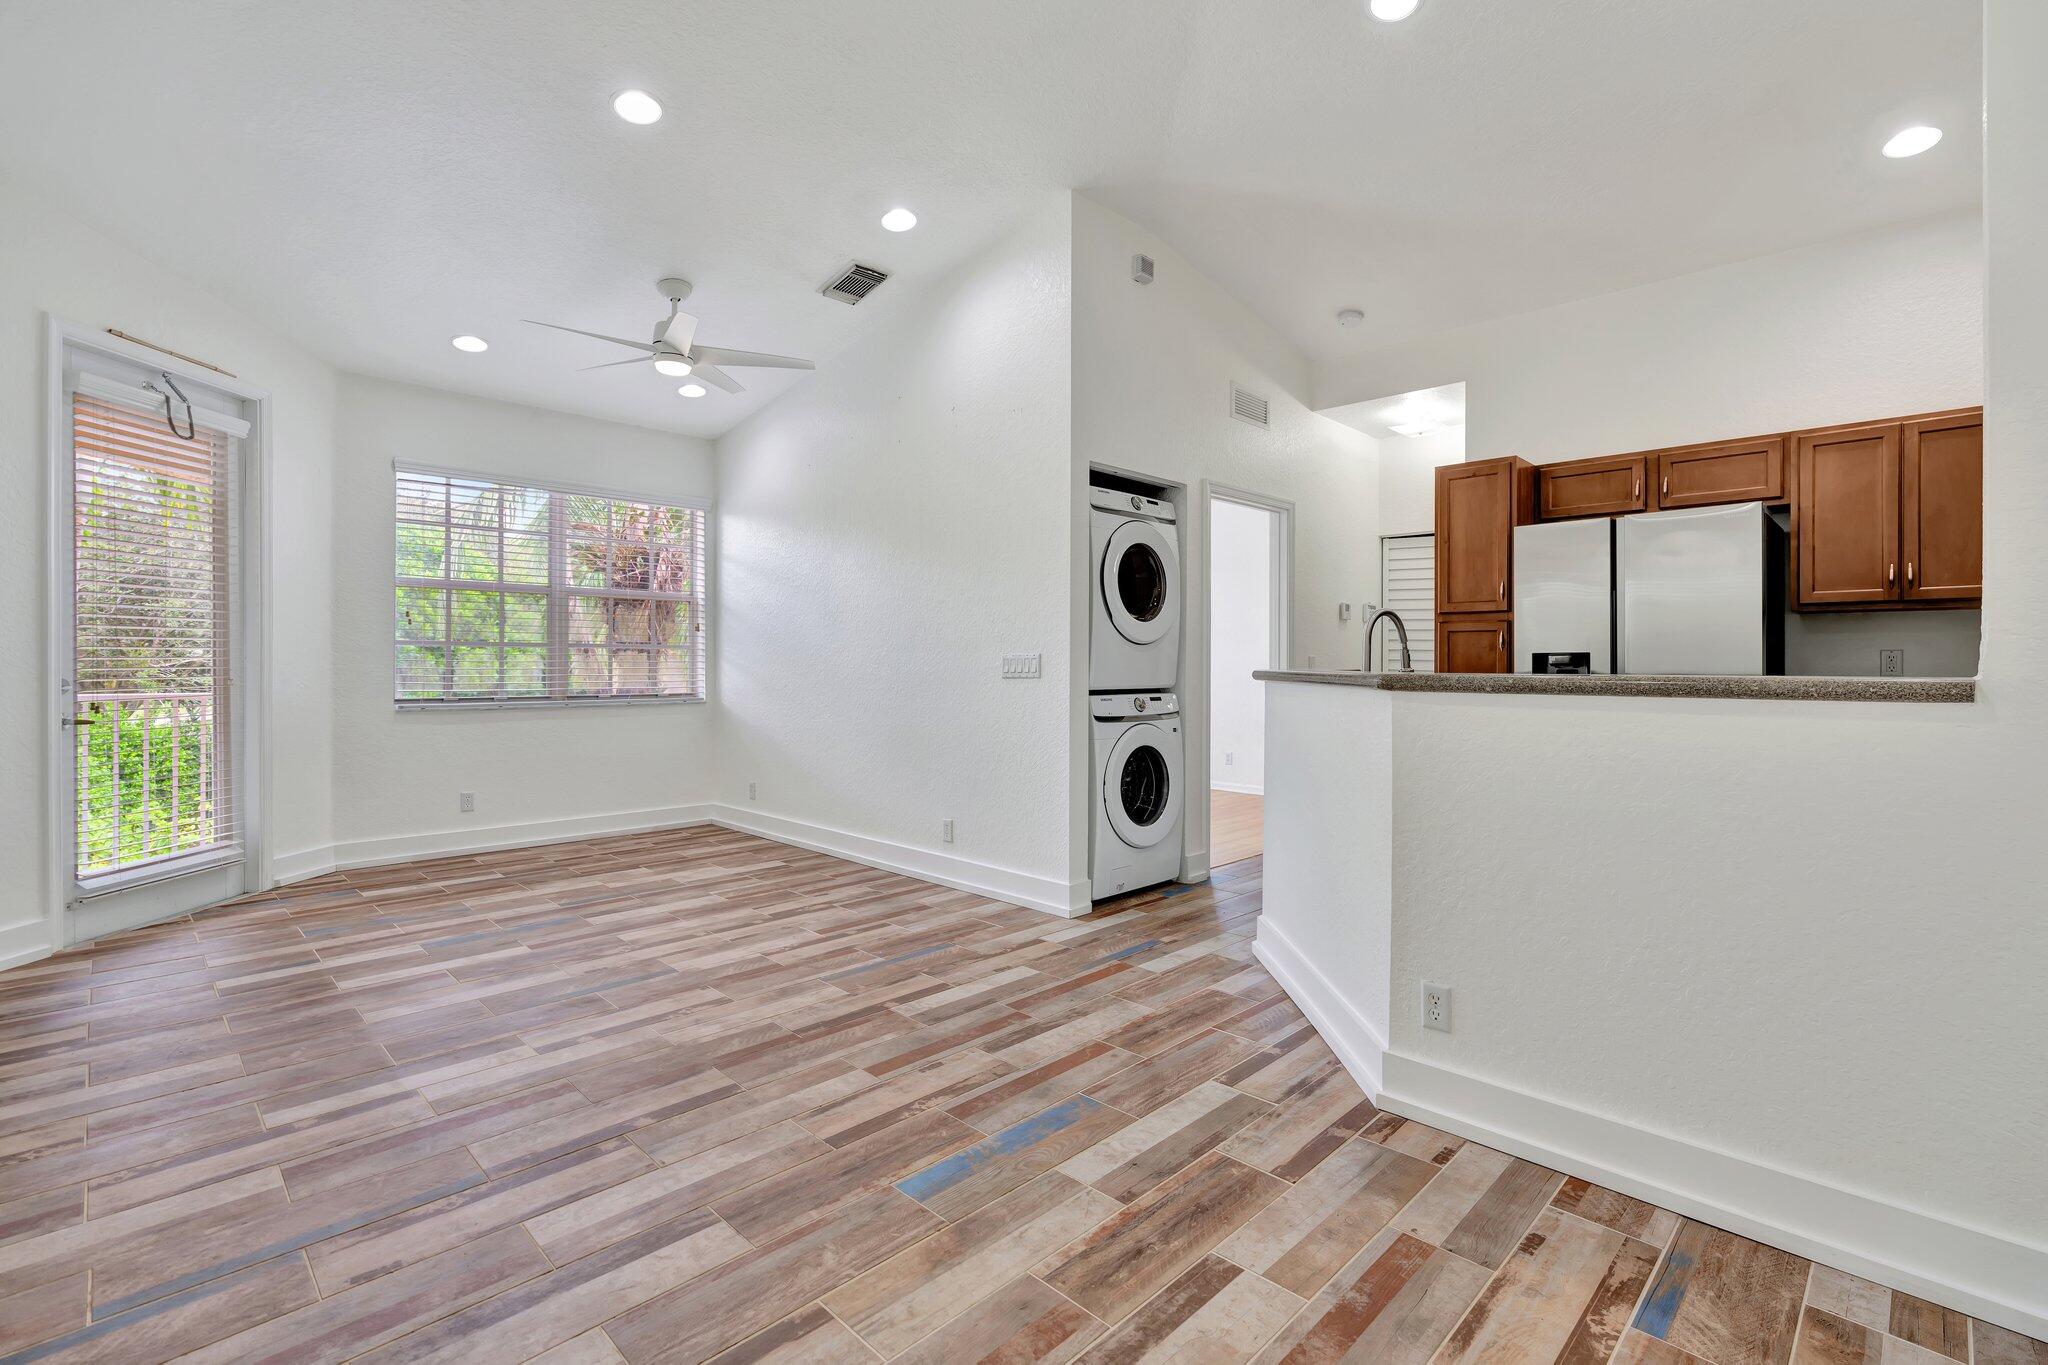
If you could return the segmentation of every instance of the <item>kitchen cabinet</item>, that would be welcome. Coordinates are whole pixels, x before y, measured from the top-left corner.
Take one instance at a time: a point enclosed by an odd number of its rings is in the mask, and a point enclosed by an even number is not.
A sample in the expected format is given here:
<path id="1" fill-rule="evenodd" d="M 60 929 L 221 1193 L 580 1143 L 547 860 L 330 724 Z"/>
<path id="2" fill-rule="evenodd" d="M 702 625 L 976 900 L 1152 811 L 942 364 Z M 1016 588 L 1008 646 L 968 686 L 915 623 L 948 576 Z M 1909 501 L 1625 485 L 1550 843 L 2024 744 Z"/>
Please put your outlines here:
<path id="1" fill-rule="evenodd" d="M 1901 553 L 1904 561 L 1900 599 L 1907 601 L 1978 600 L 1982 594 L 1982 414 L 1908 422 L 1903 426 L 1900 454 L 1901 488 Z"/>
<path id="2" fill-rule="evenodd" d="M 1900 427 L 1889 424 L 1801 434 L 1794 438 L 1798 472 L 1797 593 L 1800 606 L 1884 602 L 1896 597 L 1899 530 L 1898 512 Z"/>
<path id="3" fill-rule="evenodd" d="M 1534 519 L 1535 467 L 1515 456 L 1498 459 L 1445 465 L 1437 468 L 1435 486 L 1435 539 L 1437 606 L 1438 613 L 1488 612 L 1505 613 L 1510 610 L 1512 527 Z"/>
<path id="4" fill-rule="evenodd" d="M 1782 435 L 1748 440 L 1696 445 L 1650 452 L 1652 482 L 1651 508 L 1665 510 L 1755 501 L 1779 504 L 1787 499 L 1785 475 L 1786 442 Z"/>
<path id="5" fill-rule="evenodd" d="M 1436 638 L 1436 671 L 1451 673 L 1507 673 L 1512 671 L 1512 622 L 1507 614 L 1470 614 L 1438 618 Z"/>
<path id="6" fill-rule="evenodd" d="M 1794 434 L 1790 453 L 1797 472 L 1792 524 L 1795 547 L 1795 605 L 1802 609 L 1976 603 L 1982 595 L 1982 425 L 1980 409 L 1897 422 L 1832 428 Z"/>
<path id="7" fill-rule="evenodd" d="M 1541 520 L 1557 520 L 1588 516 L 1612 516 L 1646 510 L 1646 458 L 1640 454 L 1568 461 L 1538 467 L 1538 509 Z"/>

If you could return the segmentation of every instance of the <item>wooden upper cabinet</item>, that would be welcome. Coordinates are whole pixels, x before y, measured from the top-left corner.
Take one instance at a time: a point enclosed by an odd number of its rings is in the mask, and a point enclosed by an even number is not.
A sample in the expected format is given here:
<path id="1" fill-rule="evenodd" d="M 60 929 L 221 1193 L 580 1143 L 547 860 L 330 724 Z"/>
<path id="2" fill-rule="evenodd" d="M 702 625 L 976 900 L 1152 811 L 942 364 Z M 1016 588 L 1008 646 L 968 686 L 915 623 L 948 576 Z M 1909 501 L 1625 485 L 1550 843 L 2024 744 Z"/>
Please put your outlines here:
<path id="1" fill-rule="evenodd" d="M 1436 671 L 1448 673 L 1511 673 L 1512 622 L 1507 615 L 1470 614 L 1438 618 L 1436 634 Z"/>
<path id="2" fill-rule="evenodd" d="M 1441 466 L 1436 471 L 1435 535 L 1437 608 L 1440 613 L 1509 611 L 1512 527 L 1520 520 L 1528 520 L 1528 502 L 1532 493 L 1533 467 L 1516 457 Z"/>
<path id="3" fill-rule="evenodd" d="M 1793 438 L 1798 487 L 1795 509 L 1798 548 L 1797 593 L 1800 606 L 1883 602 L 1899 598 L 1899 502 L 1902 429 L 1897 424 L 1798 434 Z"/>
<path id="4" fill-rule="evenodd" d="M 1785 462 L 1786 444 L 1783 436 L 1676 448 L 1652 453 L 1652 507 L 1665 510 L 1753 501 L 1773 503 L 1786 501 Z"/>
<path id="5" fill-rule="evenodd" d="M 1900 450 L 1902 601 L 1924 601 L 1982 598 L 1982 419 L 1979 413 L 1909 422 L 1902 428 Z"/>
<path id="6" fill-rule="evenodd" d="M 1646 509 L 1646 456 L 1632 455 L 1570 461 L 1538 467 L 1538 514 L 1544 520 L 1632 513 Z"/>

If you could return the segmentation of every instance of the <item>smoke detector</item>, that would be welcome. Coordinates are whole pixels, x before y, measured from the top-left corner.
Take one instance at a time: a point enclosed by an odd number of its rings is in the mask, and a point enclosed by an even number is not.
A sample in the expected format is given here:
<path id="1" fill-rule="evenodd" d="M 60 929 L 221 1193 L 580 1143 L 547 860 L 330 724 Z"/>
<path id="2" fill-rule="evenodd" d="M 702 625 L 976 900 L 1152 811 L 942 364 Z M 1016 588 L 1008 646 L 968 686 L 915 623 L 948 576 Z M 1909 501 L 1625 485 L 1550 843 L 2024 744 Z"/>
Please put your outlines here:
<path id="1" fill-rule="evenodd" d="M 1364 319 L 1364 312 L 1356 307 L 1341 309 L 1336 315 L 1336 321 L 1340 327 L 1352 328 L 1361 324 Z"/>

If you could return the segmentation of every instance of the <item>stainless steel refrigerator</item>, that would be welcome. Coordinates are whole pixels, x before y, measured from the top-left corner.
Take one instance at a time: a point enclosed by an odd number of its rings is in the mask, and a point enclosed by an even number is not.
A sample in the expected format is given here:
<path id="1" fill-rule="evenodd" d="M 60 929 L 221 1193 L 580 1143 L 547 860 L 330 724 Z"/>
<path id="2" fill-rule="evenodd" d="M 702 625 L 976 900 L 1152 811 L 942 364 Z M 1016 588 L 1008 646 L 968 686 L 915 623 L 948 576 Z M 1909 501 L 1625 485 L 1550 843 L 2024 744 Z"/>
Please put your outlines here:
<path id="1" fill-rule="evenodd" d="M 1517 527 L 1514 534 L 1516 672 L 1755 675 L 1783 673 L 1785 531 L 1760 502 Z"/>

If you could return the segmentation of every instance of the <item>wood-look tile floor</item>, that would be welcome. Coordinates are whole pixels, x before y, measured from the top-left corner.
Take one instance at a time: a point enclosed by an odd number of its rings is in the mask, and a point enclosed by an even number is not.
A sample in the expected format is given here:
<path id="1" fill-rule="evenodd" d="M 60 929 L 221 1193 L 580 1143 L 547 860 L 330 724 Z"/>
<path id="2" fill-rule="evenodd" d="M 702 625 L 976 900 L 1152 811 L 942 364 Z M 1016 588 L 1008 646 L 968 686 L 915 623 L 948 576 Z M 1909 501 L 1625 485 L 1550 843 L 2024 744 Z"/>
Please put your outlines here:
<path id="1" fill-rule="evenodd" d="M 1261 856 L 1263 852 L 1263 797 L 1257 794 L 1241 793 L 1211 788 L 1210 859 L 1213 868 L 1221 868 L 1244 860 Z"/>
<path id="2" fill-rule="evenodd" d="M 1374 1109 L 1250 954 L 1260 865 L 1244 862 L 1209 885 L 1137 896 L 1090 920 L 1069 923 L 710 827 L 430 862 L 326 878 L 0 974 L 0 1354 L 16 1359 L 724 1361 L 1504 1361 L 2048 1365 L 2047 1346 Z"/>

